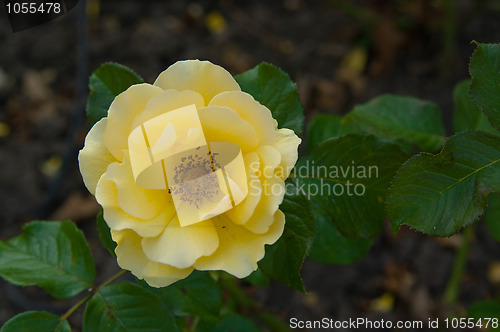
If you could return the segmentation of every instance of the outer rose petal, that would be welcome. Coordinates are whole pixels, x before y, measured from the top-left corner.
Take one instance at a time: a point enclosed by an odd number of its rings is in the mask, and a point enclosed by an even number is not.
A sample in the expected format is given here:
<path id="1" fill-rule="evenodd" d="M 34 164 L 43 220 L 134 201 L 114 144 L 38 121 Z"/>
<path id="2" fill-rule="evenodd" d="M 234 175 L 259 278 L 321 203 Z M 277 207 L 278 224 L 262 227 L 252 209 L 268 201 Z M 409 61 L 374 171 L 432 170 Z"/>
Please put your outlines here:
<path id="1" fill-rule="evenodd" d="M 149 260 L 166 264 L 179 268 L 186 268 L 192 266 L 197 259 L 203 256 L 211 255 L 218 247 L 219 241 L 215 227 L 210 219 L 198 223 L 183 227 L 182 228 L 176 215 L 173 219 L 168 225 L 163 232 L 163 233 L 154 238 L 144 238 L 142 241 L 142 248 Z"/>
<path id="2" fill-rule="evenodd" d="M 136 218 L 125 212 L 119 206 L 117 197 L 118 195 L 118 191 L 115 183 L 107 178 L 106 174 L 100 178 L 96 191 L 96 198 L 98 202 L 103 208 L 104 218 L 106 222 L 112 230 L 133 229 L 140 237 L 153 237 L 159 235 L 164 229 L 175 214 L 175 209 L 172 201 L 167 203 L 161 213 L 152 219 L 146 220 Z"/>
<path id="3" fill-rule="evenodd" d="M 132 124 L 132 129 L 155 117 L 173 110 L 194 104 L 197 109 L 204 107 L 204 102 L 203 98 L 199 93 L 192 91 L 165 90 L 151 99 L 147 104 L 144 111 L 138 115 L 137 115 Z"/>
<path id="4" fill-rule="evenodd" d="M 262 192 L 262 188 L 261 183 L 258 177 L 253 172 L 249 171 L 247 172 L 248 186 L 248 193 L 245 199 L 241 203 L 237 205 L 225 213 L 235 224 L 241 225 L 246 223 L 250 218 L 254 212 L 259 203 L 261 199 Z"/>
<path id="5" fill-rule="evenodd" d="M 291 130 L 286 128 L 282 128 L 277 130 L 277 138 L 275 144 L 274 143 L 275 148 L 279 150 L 281 154 L 281 161 L 280 165 L 279 165 L 274 173 L 284 180 L 288 177 L 293 167 L 297 161 L 298 157 L 298 147 L 301 142 L 301 139 L 295 135 L 295 133 Z"/>
<path id="6" fill-rule="evenodd" d="M 195 263 L 194 268 L 201 270 L 223 270 L 239 278 L 244 278 L 257 269 L 257 262 L 264 257 L 265 251 L 265 244 L 271 244 L 277 241 L 283 232 L 285 221 L 285 215 L 278 209 L 274 216 L 274 222 L 266 234 L 257 235 L 243 227 L 235 224 L 224 214 L 213 218 L 218 232 L 220 245 L 213 255 L 206 257 L 202 257 Z"/>
<path id="7" fill-rule="evenodd" d="M 253 232 L 260 234 L 268 232 L 269 227 L 272 227 L 272 222 L 273 224 L 275 214 L 283 200 L 285 192 L 285 185 L 283 180 L 276 176 L 271 177 L 263 181 L 261 177 L 262 187 L 262 197 L 254 212 L 248 221 L 243 226 Z"/>
<path id="8" fill-rule="evenodd" d="M 185 278 L 193 271 L 192 267 L 184 269 L 178 269 L 168 265 L 150 261 L 144 254 L 141 247 L 141 237 L 131 230 L 125 230 L 119 231 L 111 230 L 113 240 L 118 243 L 115 251 L 117 258 L 118 265 L 122 268 L 130 271 L 137 277 L 146 281 L 151 287 L 165 287 L 181 279 Z"/>
<path id="9" fill-rule="evenodd" d="M 120 208 L 125 212 L 136 218 L 145 220 L 149 220 L 158 215 L 169 201 L 169 195 L 166 190 L 159 190 L 147 189 L 137 186 L 133 177 L 132 171 L 128 155 L 126 154 L 122 163 L 112 163 L 108 168 L 105 177 L 115 183 L 118 192 L 117 197 L 117 201 Z M 173 208 L 173 202 L 170 203 Z"/>
<path id="10" fill-rule="evenodd" d="M 226 106 L 234 110 L 240 116 L 251 124 L 258 133 L 260 140 L 259 145 L 265 145 L 272 144 L 275 140 L 276 133 L 274 120 L 269 109 L 255 100 L 250 94 L 238 91 L 228 91 L 215 96 L 210 102 L 210 105 Z"/>
<path id="11" fill-rule="evenodd" d="M 259 146 L 256 152 L 258 154 L 261 165 L 260 171 L 261 173 L 260 177 L 265 178 L 269 178 L 274 176 L 274 172 L 276 168 L 281 162 L 281 155 L 280 151 L 275 148 L 271 146 L 267 145 L 268 146 Z"/>
<path id="12" fill-rule="evenodd" d="M 94 125 L 88 133 L 86 137 L 84 147 L 80 152 L 78 158 L 80 171 L 82 175 L 84 183 L 90 192 L 95 195 L 96 186 L 100 178 L 105 172 L 109 164 L 117 161 L 104 145 L 102 138 L 103 133 L 107 123 L 107 118 L 103 118 Z"/>
<path id="13" fill-rule="evenodd" d="M 250 123 L 243 119 L 233 110 L 227 107 L 215 106 L 209 106 L 197 110 L 199 115 L 205 137 L 208 142 L 231 142 L 237 144 L 243 152 L 253 151 L 258 145 L 259 139 L 256 131 Z"/>
<path id="14" fill-rule="evenodd" d="M 165 90 L 170 89 L 174 89 L 179 91 L 186 90 L 196 91 L 202 95 L 205 101 L 206 106 L 214 96 L 225 91 L 241 91 L 241 89 L 230 73 L 223 68 L 206 61 L 190 60 L 180 61 L 173 64 L 159 75 L 154 84 L 155 85 Z"/>
<path id="15" fill-rule="evenodd" d="M 134 118 L 144 110 L 150 99 L 162 92 L 162 89 L 152 85 L 144 83 L 130 86 L 127 90 L 116 96 L 108 111 L 108 122 L 103 134 L 103 141 L 105 145 L 115 158 L 122 162 L 123 159 L 123 150 L 128 150 L 128 137 L 132 129 L 132 125 Z"/>

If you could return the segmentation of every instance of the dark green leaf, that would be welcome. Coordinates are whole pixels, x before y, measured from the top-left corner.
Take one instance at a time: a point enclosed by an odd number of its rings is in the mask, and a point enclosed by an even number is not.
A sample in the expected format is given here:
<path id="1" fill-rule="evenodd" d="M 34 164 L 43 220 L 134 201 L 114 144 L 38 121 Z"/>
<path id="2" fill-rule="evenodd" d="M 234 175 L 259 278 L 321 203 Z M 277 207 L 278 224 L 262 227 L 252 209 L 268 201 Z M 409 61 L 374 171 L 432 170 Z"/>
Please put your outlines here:
<path id="1" fill-rule="evenodd" d="M 151 332 L 156 331 L 161 332 L 165 331 L 180 332 L 180 330 L 177 326 L 170 310 L 159 297 L 140 286 L 129 282 L 124 282 L 103 287 L 90 299 L 86 307 L 83 320 L 83 331 L 87 332 L 104 331 L 108 332 L 121 331 L 146 331 Z"/>
<path id="2" fill-rule="evenodd" d="M 492 324 L 492 319 L 498 319 L 500 316 L 500 303 L 496 301 L 490 300 L 484 300 L 482 301 L 478 301 L 472 304 L 469 308 L 467 313 L 468 317 L 475 318 L 477 323 L 481 318 L 482 327 L 488 330 L 500 330 L 500 324 Z"/>
<path id="3" fill-rule="evenodd" d="M 230 313 L 223 316 L 219 322 L 201 322 L 197 329 L 198 332 L 260 332 L 262 331 L 257 327 L 253 321 L 238 314 L 234 313 Z"/>
<path id="4" fill-rule="evenodd" d="M 104 247 L 112 256 L 116 257 L 115 251 L 114 251 L 117 245 L 116 244 L 112 239 L 110 229 L 106 222 L 105 222 L 102 209 L 101 209 L 96 219 L 98 232 L 100 240 Z"/>
<path id="5" fill-rule="evenodd" d="M 471 96 L 475 103 L 481 108 L 493 127 L 500 131 L 500 44 L 487 44 L 477 43 L 477 47 L 471 58 L 469 69 L 472 80 L 471 85 Z"/>
<path id="6" fill-rule="evenodd" d="M 35 331 L 40 332 L 72 332 L 67 320 L 61 321 L 60 317 L 50 312 L 36 311 L 29 311 L 20 314 L 12 318 L 1 327 L 0 332 L 31 332 Z"/>
<path id="7" fill-rule="evenodd" d="M 342 117 L 328 114 L 319 114 L 312 119 L 307 128 L 307 151 L 311 151 L 320 143 L 329 138 L 336 137 L 341 134 L 341 123 Z"/>
<path id="8" fill-rule="evenodd" d="M 322 263 L 339 264 L 349 264 L 354 262 L 365 256 L 369 252 L 372 243 L 372 239 L 350 239 L 345 237 L 338 231 L 330 217 L 316 204 L 313 204 L 313 211 L 316 222 L 316 230 L 313 245 L 310 254 L 310 258 Z"/>
<path id="9" fill-rule="evenodd" d="M 246 276 L 245 280 L 253 285 L 255 285 L 263 287 L 267 287 L 269 283 L 269 278 L 266 274 L 265 275 L 259 267 L 257 270 L 256 270 L 251 274 L 247 277 Z"/>
<path id="10" fill-rule="evenodd" d="M 346 237 L 370 239 L 382 231 L 382 224 L 385 219 L 384 202 L 389 185 L 397 170 L 408 157 L 397 145 L 382 141 L 372 136 L 365 136 L 349 134 L 341 137 L 327 140 L 320 144 L 308 155 L 300 159 L 292 175 L 303 194 L 312 199 L 331 217 L 337 229 Z"/>
<path id="11" fill-rule="evenodd" d="M 475 105 L 471 98 L 469 93 L 470 85 L 470 80 L 466 80 L 456 84 L 453 94 L 453 98 L 455 104 L 453 122 L 453 128 L 456 133 L 467 130 L 481 130 L 495 134 L 499 134 L 490 124 L 480 108 Z"/>
<path id="12" fill-rule="evenodd" d="M 297 290 L 304 292 L 305 291 L 300 272 L 303 262 L 309 251 L 314 235 L 314 220 L 312 214 L 310 202 L 290 183 L 287 183 L 287 189 L 286 194 L 280 209 L 284 212 L 286 219 L 285 229 L 283 234 L 279 240 L 271 246 L 267 246 L 265 257 L 259 262 L 259 266 L 266 275 Z"/>
<path id="13" fill-rule="evenodd" d="M 95 270 L 92 256 L 85 238 L 82 233 L 73 223 L 68 221 L 60 222 L 51 222 L 35 221 L 24 225 L 22 234 L 6 242 L 0 241 L 0 275 L 11 283 L 24 286 L 29 285 L 38 285 L 56 298 L 69 298 L 92 286 L 95 275 Z"/>
<path id="14" fill-rule="evenodd" d="M 242 90 L 252 95 L 259 102 L 269 108 L 272 113 L 274 118 L 278 121 L 278 127 L 292 129 L 299 137 L 302 132 L 304 117 L 303 109 L 298 94 L 296 85 L 284 71 L 268 63 L 261 63 L 255 67 L 235 77 Z"/>
<path id="15" fill-rule="evenodd" d="M 430 235 L 448 236 L 458 232 L 461 228 L 474 222 L 482 213 L 487 204 L 487 195 L 492 192 L 500 192 L 500 138 L 484 132 L 466 131 L 449 138 L 441 152 L 437 155 L 425 154 L 413 157 L 400 168 L 391 188 L 387 204 L 388 212 L 395 231 L 403 224 Z"/>
<path id="16" fill-rule="evenodd" d="M 440 149 L 444 141 L 445 131 L 442 121 L 440 111 L 434 103 L 411 97 L 406 97 L 390 95 L 383 95 L 365 104 L 357 105 L 350 113 L 346 115 L 342 121 L 343 126 L 349 126 L 355 128 L 354 132 L 361 133 L 372 134 L 380 138 L 400 142 L 414 144 L 421 150 L 434 152 Z"/>
<path id="17" fill-rule="evenodd" d="M 500 241 L 500 196 L 498 195 L 490 194 L 488 197 L 488 206 L 485 212 L 485 219 L 486 223 L 491 235 L 498 241 Z"/>
<path id="18" fill-rule="evenodd" d="M 87 104 L 87 116 L 92 125 L 102 118 L 106 116 L 110 105 L 115 97 L 132 85 L 144 82 L 143 79 L 130 69 L 127 67 L 117 63 L 110 62 L 102 64 L 96 71 L 91 74 L 89 84 L 90 92 Z"/>
<path id="19" fill-rule="evenodd" d="M 213 279 L 208 272 L 194 271 L 191 275 L 184 279 L 178 281 L 170 286 L 161 288 L 153 288 L 141 281 L 141 285 L 150 291 L 158 295 L 176 316 L 185 316 L 189 315 L 206 319 L 214 319 L 218 316 L 222 303 L 222 299 L 220 287 Z"/>

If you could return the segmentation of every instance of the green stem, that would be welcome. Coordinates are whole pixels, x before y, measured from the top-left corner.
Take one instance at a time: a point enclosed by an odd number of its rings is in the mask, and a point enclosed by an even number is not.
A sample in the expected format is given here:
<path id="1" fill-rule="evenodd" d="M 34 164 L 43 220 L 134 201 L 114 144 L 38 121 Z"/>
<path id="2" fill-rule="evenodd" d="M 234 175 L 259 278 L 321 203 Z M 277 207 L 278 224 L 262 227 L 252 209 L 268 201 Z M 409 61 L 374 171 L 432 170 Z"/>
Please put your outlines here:
<path id="1" fill-rule="evenodd" d="M 74 305 L 65 313 L 61 315 L 60 320 L 63 321 L 67 319 L 70 316 L 82 305 L 90 299 L 93 295 L 99 291 L 99 289 L 115 281 L 122 276 L 128 272 L 127 270 L 122 270 L 117 273 L 102 283 L 102 284 L 95 288 L 91 289 L 89 293 L 84 297 L 81 299 Z"/>
<path id="2" fill-rule="evenodd" d="M 455 304 L 458 298 L 460 289 L 460 284 L 466 265 L 471 240 L 475 230 L 475 226 L 469 226 L 464 230 L 463 235 L 463 241 L 460 247 L 457 252 L 453 268 L 452 273 L 448 282 L 444 295 L 444 299 L 445 303 L 451 305 Z"/>

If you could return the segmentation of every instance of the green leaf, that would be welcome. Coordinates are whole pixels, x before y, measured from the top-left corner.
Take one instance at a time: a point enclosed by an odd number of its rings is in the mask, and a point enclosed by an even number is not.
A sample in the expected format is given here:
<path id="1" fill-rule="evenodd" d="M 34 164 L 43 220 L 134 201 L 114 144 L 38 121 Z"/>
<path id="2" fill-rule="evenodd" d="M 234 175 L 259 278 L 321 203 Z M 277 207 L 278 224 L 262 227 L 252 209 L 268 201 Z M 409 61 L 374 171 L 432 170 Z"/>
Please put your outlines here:
<path id="1" fill-rule="evenodd" d="M 488 206 L 485 212 L 485 221 L 489 231 L 492 236 L 498 241 L 500 241 L 500 196 L 491 194 L 488 197 Z"/>
<path id="2" fill-rule="evenodd" d="M 340 136 L 342 127 L 341 124 L 342 117 L 334 115 L 326 114 L 319 114 L 312 119 L 307 128 L 307 151 L 311 151 L 320 143 L 329 138 Z"/>
<path id="3" fill-rule="evenodd" d="M 481 108 L 493 127 L 500 131 L 500 44 L 489 44 L 477 43 L 477 47 L 471 58 L 470 63 L 469 70 L 472 80 L 470 89 L 472 98 L 477 105 Z"/>
<path id="4" fill-rule="evenodd" d="M 449 138 L 441 152 L 437 155 L 425 154 L 413 157 L 400 168 L 391 188 L 387 204 L 388 211 L 394 230 L 398 229 L 401 224 L 405 224 L 417 230 L 431 235 L 448 236 L 458 232 L 461 228 L 474 222 L 482 213 L 487 204 L 487 195 L 492 192 L 500 192 L 500 139 L 490 134 L 478 131 L 465 131 Z"/>
<path id="5" fill-rule="evenodd" d="M 310 258 L 319 262 L 334 264 L 350 264 L 362 258 L 369 252 L 372 243 L 372 239 L 350 239 L 343 236 L 337 229 L 331 219 L 322 208 L 313 203 L 313 210 L 316 222 L 316 230 L 313 245 L 310 254 Z"/>
<path id="6" fill-rule="evenodd" d="M 497 326 L 492 326 L 492 321 L 486 319 L 492 319 L 490 318 L 497 319 L 500 315 L 500 303 L 496 301 L 490 300 L 481 300 L 483 301 L 478 301 L 472 304 L 469 308 L 467 313 L 468 317 L 476 319 L 476 323 L 481 318 L 482 327 L 488 330 L 499 330 L 500 326 L 498 324 L 494 324 Z M 488 326 L 485 325 L 488 321 Z"/>
<path id="7" fill-rule="evenodd" d="M 235 331 L 242 332 L 261 332 L 261 330 L 257 327 L 253 321 L 238 314 L 234 313 L 230 313 L 223 316 L 220 321 L 216 323 L 212 322 L 201 322 L 196 330 L 199 332 L 231 332 Z"/>
<path id="8" fill-rule="evenodd" d="M 469 79 L 456 84 L 453 94 L 453 98 L 455 104 L 453 122 L 453 129 L 456 133 L 467 130 L 481 130 L 495 134 L 499 134 L 490 124 L 480 108 L 475 105 L 470 96 L 469 91 L 471 83 Z"/>
<path id="9" fill-rule="evenodd" d="M 27 311 L 12 318 L 4 324 L 0 330 L 0 332 L 32 332 L 36 330 L 38 332 L 71 332 L 70 326 L 66 320 L 61 321 L 60 317 L 50 312 L 38 311 Z"/>
<path id="10" fill-rule="evenodd" d="M 291 183 L 287 182 L 287 190 L 283 202 L 280 206 L 280 210 L 285 214 L 286 222 L 284 232 L 280 239 L 272 245 L 266 247 L 266 253 L 264 258 L 259 262 L 259 266 L 264 273 L 273 279 L 285 284 L 299 291 L 305 292 L 304 286 L 300 274 L 301 267 L 309 251 L 314 235 L 314 221 L 312 214 L 310 203 Z"/>
<path id="11" fill-rule="evenodd" d="M 136 84 L 143 83 L 142 78 L 129 68 L 120 64 L 112 62 L 108 62 L 103 64 L 95 71 L 91 74 L 89 84 L 90 92 L 86 110 L 89 121 L 93 124 L 100 120 L 101 118 L 106 117 L 110 105 L 116 96 L 132 85 Z"/>
<path id="12" fill-rule="evenodd" d="M 159 296 L 170 309 L 175 316 L 185 316 L 189 315 L 206 319 L 214 319 L 218 316 L 222 303 L 222 299 L 221 290 L 218 284 L 213 279 L 208 272 L 200 271 L 194 271 L 186 278 L 178 281 L 170 286 L 161 288 L 153 288 L 149 286 L 144 282 L 139 282 L 142 286 Z"/>
<path id="13" fill-rule="evenodd" d="M 90 299 L 86 307 L 83 320 L 83 332 L 87 332 L 104 331 L 108 332 L 121 331 L 149 331 L 162 331 L 180 331 L 176 324 L 173 316 L 169 309 L 162 300 L 158 296 L 138 285 L 128 282 L 123 282 L 103 287 Z"/>
<path id="14" fill-rule="evenodd" d="M 109 227 L 105 221 L 103 216 L 103 212 L 101 208 L 96 220 L 99 238 L 105 249 L 114 257 L 116 257 L 115 250 L 117 244 L 112 240 L 110 228 Z"/>
<path id="15" fill-rule="evenodd" d="M 303 108 L 300 102 L 299 96 L 296 85 L 290 78 L 289 75 L 280 69 L 268 63 L 261 63 L 255 67 L 235 77 L 242 90 L 250 94 L 259 102 L 269 108 L 272 113 L 274 118 L 278 121 L 278 127 L 292 129 L 299 137 L 302 132 L 304 121 L 304 117 Z"/>
<path id="16" fill-rule="evenodd" d="M 381 232 L 386 215 L 384 209 L 384 201 L 390 183 L 397 170 L 408 157 L 397 145 L 379 140 L 373 136 L 364 136 L 352 134 L 327 140 L 320 144 L 309 154 L 299 160 L 292 175 L 298 187 L 304 195 L 313 200 L 330 216 L 338 230 L 346 237 L 370 239 Z"/>
<path id="17" fill-rule="evenodd" d="M 416 145 L 420 150 L 433 152 L 439 150 L 444 142 L 445 130 L 442 122 L 440 110 L 434 103 L 411 97 L 406 97 L 390 95 L 384 95 L 374 99 L 367 103 L 355 106 L 353 110 L 343 118 L 342 125 L 352 127 L 356 133 L 362 133 L 375 135 L 379 138 Z"/>
<path id="18" fill-rule="evenodd" d="M 0 275 L 10 283 L 23 286 L 32 285 L 37 285 L 43 288 L 55 298 L 70 298 L 84 290 L 92 287 L 95 275 L 95 269 L 93 259 L 83 233 L 71 221 L 55 222 L 35 221 L 24 225 L 22 234 L 6 242 L 0 241 Z"/>
<path id="19" fill-rule="evenodd" d="M 259 267 L 257 270 L 256 270 L 251 274 L 249 276 L 245 278 L 245 281 L 249 282 L 250 284 L 263 287 L 267 287 L 269 284 L 270 279 L 269 278 L 266 274 L 265 275 Z"/>

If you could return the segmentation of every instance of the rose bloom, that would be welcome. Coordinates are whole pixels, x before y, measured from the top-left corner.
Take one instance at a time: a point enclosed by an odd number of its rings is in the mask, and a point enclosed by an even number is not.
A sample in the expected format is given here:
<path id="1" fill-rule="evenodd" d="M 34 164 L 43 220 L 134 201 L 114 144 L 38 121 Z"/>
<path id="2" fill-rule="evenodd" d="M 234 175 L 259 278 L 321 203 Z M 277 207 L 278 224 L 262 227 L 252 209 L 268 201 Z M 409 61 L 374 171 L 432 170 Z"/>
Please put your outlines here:
<path id="1" fill-rule="evenodd" d="M 279 208 L 284 196 L 284 182 L 298 158 L 297 149 L 301 141 L 290 129 L 277 129 L 277 124 L 270 111 L 242 90 L 228 71 L 207 61 L 190 60 L 177 62 L 160 74 L 153 85 L 144 83 L 131 86 L 115 98 L 108 111 L 108 115 L 95 124 L 87 135 L 84 148 L 79 152 L 79 166 L 85 185 L 103 208 L 104 218 L 117 245 L 115 250 L 119 266 L 155 287 L 163 287 L 188 276 L 193 270 L 223 270 L 239 278 L 246 277 L 257 268 L 257 262 L 264 257 L 266 244 L 274 244 L 284 231 L 285 217 Z"/>

